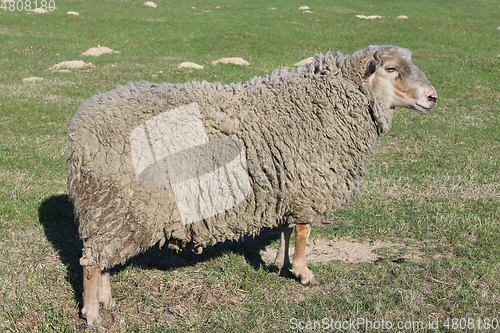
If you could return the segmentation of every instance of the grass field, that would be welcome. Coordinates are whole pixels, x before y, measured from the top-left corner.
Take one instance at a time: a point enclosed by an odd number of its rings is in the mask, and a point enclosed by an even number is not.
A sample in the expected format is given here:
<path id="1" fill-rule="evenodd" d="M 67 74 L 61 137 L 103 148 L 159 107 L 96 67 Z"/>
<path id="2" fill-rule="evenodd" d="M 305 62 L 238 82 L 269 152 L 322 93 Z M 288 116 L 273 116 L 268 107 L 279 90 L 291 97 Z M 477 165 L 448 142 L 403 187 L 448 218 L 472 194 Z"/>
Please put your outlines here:
<path id="1" fill-rule="evenodd" d="M 372 326 L 360 326 L 360 331 L 500 331 L 500 28 L 500 8 L 498 0 L 370 1 L 366 0 L 250 1 L 156 1 L 158 8 L 145 7 L 142 1 L 55 0 L 56 10 L 42 14 L 0 9 L 0 331 L 7 332 L 202 332 L 280 332 L 301 328 L 307 331 L 334 331 L 330 324 L 361 320 L 372 321 Z M 370 165 L 370 173 L 362 193 L 346 207 L 325 217 L 331 222 L 312 229 L 311 239 L 346 240 L 361 243 L 384 241 L 399 245 L 377 250 L 378 261 L 353 263 L 338 260 L 314 263 L 309 266 L 324 282 L 321 286 L 305 288 L 295 281 L 278 276 L 275 266 L 263 265 L 258 252 L 268 246 L 277 247 L 278 233 L 271 230 L 256 238 L 210 247 L 201 255 L 155 248 L 112 270 L 113 293 L 118 305 L 114 310 L 102 310 L 103 327 L 88 329 L 79 314 L 82 304 L 82 279 L 79 261 L 82 245 L 67 196 L 65 154 L 68 126 L 79 105 L 93 94 L 138 80 L 180 82 L 203 79 L 228 83 L 268 74 L 276 67 L 287 67 L 318 52 L 339 51 L 348 54 L 372 44 L 393 44 L 413 50 L 413 62 L 423 70 L 440 95 L 438 106 L 427 117 L 399 108 L 391 131 L 384 135 Z M 79 59 L 94 66 L 62 72 L 48 70 L 56 63 Z M 211 61 L 224 57 L 243 57 L 251 66 L 211 65 Z M 95 57 L 80 54 L 98 44 L 121 52 Z M 184 60 L 204 65 L 202 70 L 177 69 Z M 356 18 L 356 14 L 381 15 L 382 19 L 366 20 Z M 382 321 L 394 323 L 391 330 L 376 329 Z M 39 77 L 44 80 L 25 82 L 27 77 Z M 302 6 L 307 5 L 313 13 L 303 13 Z M 79 16 L 67 15 L 68 10 L 79 12 Z M 407 20 L 396 19 L 400 14 L 409 16 Z M 437 320 L 440 328 L 427 326 Z M 399 321 L 407 328 L 396 329 Z M 314 320 L 323 326 L 314 328 Z"/>

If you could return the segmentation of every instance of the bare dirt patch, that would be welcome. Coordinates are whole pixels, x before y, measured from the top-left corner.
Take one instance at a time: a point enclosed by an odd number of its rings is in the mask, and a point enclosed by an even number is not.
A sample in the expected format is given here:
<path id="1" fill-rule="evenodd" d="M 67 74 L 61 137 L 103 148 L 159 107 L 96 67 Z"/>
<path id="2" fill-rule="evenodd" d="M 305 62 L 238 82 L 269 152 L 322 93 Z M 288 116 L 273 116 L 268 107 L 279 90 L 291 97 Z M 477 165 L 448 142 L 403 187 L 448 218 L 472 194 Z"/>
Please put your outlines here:
<path id="1" fill-rule="evenodd" d="M 404 244 L 378 241 L 372 242 L 359 242 L 345 239 L 329 240 L 321 238 L 313 238 L 308 241 L 306 251 L 306 255 L 307 261 L 312 263 L 329 262 L 334 260 L 338 260 L 349 263 L 374 262 L 392 255 L 399 258 L 415 260 L 424 260 L 424 253 L 419 250 L 415 247 L 409 247 Z M 262 259 L 268 264 L 273 264 L 277 253 L 277 248 L 268 245 L 261 253 Z M 294 251 L 293 245 L 290 248 L 290 256 L 293 257 Z"/>
<path id="2" fill-rule="evenodd" d="M 216 60 L 212 62 L 212 65 L 216 65 L 220 63 L 225 64 L 232 64 L 249 66 L 251 64 L 245 60 L 239 57 L 231 57 L 229 58 L 223 58 Z"/>
<path id="3" fill-rule="evenodd" d="M 90 48 L 86 51 L 81 54 L 84 56 L 99 56 L 104 54 L 115 53 L 121 53 L 119 52 L 107 47 L 102 47 L 99 45 L 98 47 Z"/>
<path id="4" fill-rule="evenodd" d="M 311 57 L 304 59 L 294 64 L 294 65 L 298 67 L 307 65 L 308 64 L 313 62 L 314 61 L 314 57 Z"/>
<path id="5" fill-rule="evenodd" d="M 368 16 L 362 15 L 356 15 L 357 18 L 365 19 L 369 19 L 372 20 L 378 18 L 382 18 L 381 16 L 377 15 L 372 15 Z"/>
<path id="6" fill-rule="evenodd" d="M 78 69 L 83 68 L 89 66 L 94 66 L 90 63 L 86 63 L 82 60 L 74 60 L 72 61 L 65 61 L 57 64 L 48 69 L 52 70 L 69 69 Z"/>
<path id="7" fill-rule="evenodd" d="M 26 77 L 28 78 L 24 78 L 23 81 L 24 82 L 30 82 L 43 81 L 44 79 L 40 77 Z"/>
<path id="8" fill-rule="evenodd" d="M 37 8 L 33 10 L 30 12 L 39 13 L 46 13 L 50 12 L 46 9 L 41 8 Z"/>
<path id="9" fill-rule="evenodd" d="M 186 68 L 201 69 L 205 68 L 203 66 L 195 63 L 189 62 L 182 62 L 178 67 L 179 69 Z"/>

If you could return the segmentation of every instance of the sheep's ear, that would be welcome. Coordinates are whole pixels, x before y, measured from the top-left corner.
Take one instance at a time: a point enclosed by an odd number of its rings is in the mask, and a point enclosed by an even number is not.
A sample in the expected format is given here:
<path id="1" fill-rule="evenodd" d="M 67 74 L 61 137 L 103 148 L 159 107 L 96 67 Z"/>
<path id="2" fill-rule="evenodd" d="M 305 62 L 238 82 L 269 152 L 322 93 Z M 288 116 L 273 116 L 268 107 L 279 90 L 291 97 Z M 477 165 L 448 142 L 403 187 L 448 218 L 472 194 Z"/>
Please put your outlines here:
<path id="1" fill-rule="evenodd" d="M 376 71 L 378 67 L 381 63 L 381 60 L 379 54 L 379 50 L 377 50 L 374 54 L 373 59 L 368 62 L 366 69 L 366 76 L 370 76 L 371 75 Z"/>

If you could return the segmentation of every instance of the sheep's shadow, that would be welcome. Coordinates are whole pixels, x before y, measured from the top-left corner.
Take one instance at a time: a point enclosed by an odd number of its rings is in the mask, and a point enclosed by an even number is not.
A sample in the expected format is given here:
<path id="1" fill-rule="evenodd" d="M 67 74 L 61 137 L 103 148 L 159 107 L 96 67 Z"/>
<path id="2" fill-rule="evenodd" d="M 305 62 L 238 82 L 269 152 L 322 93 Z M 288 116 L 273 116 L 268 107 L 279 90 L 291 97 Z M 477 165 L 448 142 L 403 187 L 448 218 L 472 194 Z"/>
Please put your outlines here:
<path id="1" fill-rule="evenodd" d="M 143 269 L 156 269 L 167 270 L 196 265 L 201 262 L 222 256 L 225 252 L 233 252 L 243 255 L 249 264 L 256 269 L 264 266 L 271 271 L 278 271 L 274 266 L 267 266 L 260 255 L 261 250 L 280 237 L 278 229 L 265 229 L 256 237 L 247 236 L 237 241 L 228 241 L 207 247 L 202 254 L 196 254 L 188 250 L 178 252 L 167 248 L 166 246 L 161 249 L 156 245 L 147 251 L 130 259 L 126 264 L 118 266 L 113 269 L 114 273 L 132 264 Z M 83 247 L 83 243 L 78 234 L 78 227 L 75 217 L 73 204 L 67 195 L 57 195 L 44 200 L 38 210 L 40 223 L 43 227 L 47 238 L 58 253 L 62 262 L 66 266 L 68 274 L 67 279 L 73 287 L 75 300 L 82 306 L 82 293 L 83 289 L 82 278 L 82 268 L 79 263 Z"/>

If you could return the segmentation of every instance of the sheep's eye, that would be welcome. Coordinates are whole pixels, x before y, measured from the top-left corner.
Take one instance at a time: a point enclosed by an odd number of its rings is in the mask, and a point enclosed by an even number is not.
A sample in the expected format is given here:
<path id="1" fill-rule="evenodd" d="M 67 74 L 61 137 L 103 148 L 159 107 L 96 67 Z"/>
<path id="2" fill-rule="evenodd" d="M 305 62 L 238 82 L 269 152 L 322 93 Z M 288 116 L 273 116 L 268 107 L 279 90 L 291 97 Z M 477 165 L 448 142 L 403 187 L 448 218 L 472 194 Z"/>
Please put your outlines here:
<path id="1" fill-rule="evenodd" d="M 397 72 L 397 69 L 393 67 L 389 67 L 385 69 L 387 70 L 386 71 L 390 73 Z"/>

